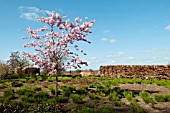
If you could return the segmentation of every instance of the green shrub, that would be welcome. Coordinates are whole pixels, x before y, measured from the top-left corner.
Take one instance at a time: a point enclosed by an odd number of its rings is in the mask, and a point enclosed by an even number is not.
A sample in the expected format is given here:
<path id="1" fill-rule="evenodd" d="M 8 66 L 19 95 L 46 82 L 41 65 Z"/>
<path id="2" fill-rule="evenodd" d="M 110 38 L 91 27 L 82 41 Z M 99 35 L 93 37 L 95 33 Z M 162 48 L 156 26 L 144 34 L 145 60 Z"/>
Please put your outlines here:
<path id="1" fill-rule="evenodd" d="M 19 81 L 24 83 L 28 80 L 27 79 L 23 78 L 20 78 Z"/>
<path id="2" fill-rule="evenodd" d="M 16 93 L 20 95 L 24 95 L 28 93 L 30 93 L 34 94 L 34 92 L 35 88 L 30 86 L 23 86 L 22 88 L 16 91 Z"/>
<path id="3" fill-rule="evenodd" d="M 128 91 L 124 91 L 123 93 L 127 100 L 131 101 L 133 98 L 133 93 Z"/>
<path id="4" fill-rule="evenodd" d="M 37 80 L 36 79 L 35 77 L 32 77 L 27 81 L 33 83 Z"/>
<path id="5" fill-rule="evenodd" d="M 39 81 L 45 81 L 48 77 L 45 75 L 41 75 L 41 80 Z M 39 79 L 38 77 L 37 79 Z"/>
<path id="6" fill-rule="evenodd" d="M 62 95 L 57 96 L 59 97 L 55 97 L 55 101 L 61 103 L 66 103 L 68 100 L 68 98 L 66 98 Z"/>
<path id="7" fill-rule="evenodd" d="M 139 94 L 145 103 L 148 103 L 146 104 L 150 103 L 154 104 L 154 100 L 151 98 L 150 97 L 148 92 L 143 91 L 142 90 Z"/>
<path id="8" fill-rule="evenodd" d="M 71 86 L 61 85 L 60 87 L 62 90 L 63 95 L 69 97 L 72 92 L 72 87 Z"/>
<path id="9" fill-rule="evenodd" d="M 58 81 L 71 81 L 73 79 L 70 77 L 58 77 Z"/>
<path id="10" fill-rule="evenodd" d="M 0 98 L 0 102 L 5 103 L 9 103 L 9 102 L 13 97 L 14 99 L 14 90 L 9 88 L 4 90 L 4 94 L 2 98 Z"/>
<path id="11" fill-rule="evenodd" d="M 136 113 L 144 113 L 145 112 L 143 108 L 135 101 L 131 101 L 130 106 L 133 112 Z"/>
<path id="12" fill-rule="evenodd" d="M 41 91 L 43 89 L 40 87 L 34 87 L 34 91 Z"/>
<path id="13" fill-rule="evenodd" d="M 102 107 L 98 108 L 96 111 L 95 109 L 95 113 L 116 113 L 116 111 L 114 111 L 114 109 L 110 107 Z"/>
<path id="14" fill-rule="evenodd" d="M 154 82 L 151 80 L 143 80 L 142 83 L 148 84 L 152 84 Z"/>
<path id="15" fill-rule="evenodd" d="M 122 106 L 124 104 L 120 101 L 117 101 L 117 100 L 113 102 L 115 106 Z"/>
<path id="16" fill-rule="evenodd" d="M 91 94 L 88 95 L 90 99 L 94 100 L 95 99 L 100 99 L 97 95 L 89 93 Z"/>
<path id="17" fill-rule="evenodd" d="M 9 74 L 5 76 L 4 75 L 4 79 L 18 79 L 22 76 L 21 75 L 17 74 Z"/>
<path id="18" fill-rule="evenodd" d="M 18 81 L 13 81 L 11 85 L 14 87 L 19 87 L 23 86 L 23 83 L 19 81 L 17 82 Z"/>
<path id="19" fill-rule="evenodd" d="M 88 86 L 84 85 L 86 86 L 82 86 L 79 90 L 78 89 L 76 93 L 81 94 L 86 94 L 88 89 Z"/>
<path id="20" fill-rule="evenodd" d="M 29 93 L 29 94 L 21 96 L 21 100 L 26 103 L 34 103 L 35 101 L 35 99 L 32 94 Z"/>
<path id="21" fill-rule="evenodd" d="M 120 97 L 115 91 L 114 93 L 110 93 L 108 96 L 108 99 L 112 101 L 119 101 L 120 100 L 119 96 Z"/>
<path id="22" fill-rule="evenodd" d="M 134 79 L 134 83 L 141 84 L 142 83 L 142 79 Z"/>
<path id="23" fill-rule="evenodd" d="M 83 107 L 77 110 L 76 112 L 79 113 L 95 113 L 95 112 L 92 108 L 85 106 L 83 106 Z"/>
<path id="24" fill-rule="evenodd" d="M 0 83 L 0 89 L 6 88 L 6 84 L 4 83 Z"/>
<path id="25" fill-rule="evenodd" d="M 170 94 L 166 94 L 162 95 L 155 95 L 155 100 L 158 102 L 170 102 Z"/>
<path id="26" fill-rule="evenodd" d="M 45 91 L 41 91 L 34 95 L 35 98 L 47 98 L 49 96 L 47 92 Z"/>
<path id="27" fill-rule="evenodd" d="M 84 103 L 82 99 L 83 99 L 82 96 L 81 96 L 77 94 L 71 94 L 70 97 L 73 101 L 75 103 L 79 104 L 83 104 Z"/>
<path id="28" fill-rule="evenodd" d="M 5 97 L 6 99 L 6 97 L 11 99 L 12 98 L 14 97 L 14 90 L 9 88 L 4 90 L 4 94 L 3 97 Z"/>
<path id="29" fill-rule="evenodd" d="M 50 89 L 51 94 L 55 95 L 55 88 L 52 86 L 48 86 L 49 91 Z"/>

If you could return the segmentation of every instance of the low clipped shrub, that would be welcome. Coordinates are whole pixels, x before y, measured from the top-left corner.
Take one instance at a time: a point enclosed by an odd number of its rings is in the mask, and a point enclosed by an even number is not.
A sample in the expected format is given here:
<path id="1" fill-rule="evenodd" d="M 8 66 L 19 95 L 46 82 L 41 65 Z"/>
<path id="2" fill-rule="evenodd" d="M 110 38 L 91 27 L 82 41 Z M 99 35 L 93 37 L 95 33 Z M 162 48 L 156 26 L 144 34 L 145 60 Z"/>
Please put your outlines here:
<path id="1" fill-rule="evenodd" d="M 119 93 L 118 95 L 115 91 L 114 93 L 110 93 L 108 96 L 108 99 L 111 101 L 119 101 L 120 100 L 119 96 L 120 98 Z"/>
<path id="2" fill-rule="evenodd" d="M 24 102 L 29 103 L 34 103 L 35 101 L 35 99 L 33 95 L 29 93 L 29 94 L 21 96 L 21 100 Z"/>
<path id="3" fill-rule="evenodd" d="M 28 80 L 27 79 L 23 78 L 20 78 L 19 81 L 24 83 Z"/>
<path id="4" fill-rule="evenodd" d="M 55 95 L 55 88 L 52 86 L 48 86 L 49 91 L 50 89 L 51 94 Z"/>
<path id="5" fill-rule="evenodd" d="M 70 97 L 73 101 L 75 103 L 79 104 L 83 104 L 84 102 L 82 99 L 84 98 L 80 95 L 76 94 L 71 94 Z"/>
<path id="6" fill-rule="evenodd" d="M 135 101 L 131 101 L 130 106 L 133 112 L 136 113 L 145 113 L 144 109 Z"/>
<path id="7" fill-rule="evenodd" d="M 6 84 L 4 83 L 0 83 L 0 89 L 6 88 Z"/>
<path id="8" fill-rule="evenodd" d="M 32 77 L 29 79 L 28 78 L 28 82 L 34 83 L 36 80 L 36 78 Z"/>
<path id="9" fill-rule="evenodd" d="M 34 87 L 34 91 L 41 91 L 43 89 L 40 87 Z"/>
<path id="10" fill-rule="evenodd" d="M 143 91 L 142 90 L 139 94 L 145 103 L 148 103 L 146 104 L 150 103 L 154 104 L 154 100 L 151 98 L 150 97 L 148 92 Z"/>
<path id="11" fill-rule="evenodd" d="M 154 97 L 157 102 L 170 102 L 170 94 L 165 94 L 163 95 L 155 95 L 155 97 Z"/>
<path id="12" fill-rule="evenodd" d="M 58 77 L 58 80 L 59 82 L 64 81 L 71 81 L 73 79 L 70 77 Z"/>
<path id="13" fill-rule="evenodd" d="M 95 109 L 95 113 L 116 113 L 116 112 L 113 108 L 105 106 L 103 107 L 101 107 L 96 110 Z M 92 111 L 92 113 L 93 113 L 93 112 Z"/>
<path id="14" fill-rule="evenodd" d="M 9 88 L 4 90 L 4 95 L 2 96 L 7 97 L 12 97 L 10 98 L 14 97 L 14 90 Z"/>
<path id="15" fill-rule="evenodd" d="M 92 108 L 85 106 L 83 106 L 83 107 L 77 110 L 76 112 L 79 113 L 95 113 L 95 112 Z"/>
<path id="16" fill-rule="evenodd" d="M 39 81 L 45 81 L 48 77 L 47 76 L 43 74 L 44 75 L 41 75 L 41 80 Z M 36 78 L 39 79 L 40 79 L 40 78 Z"/>
<path id="17" fill-rule="evenodd" d="M 72 92 L 72 88 L 70 88 L 70 87 L 65 85 L 61 85 L 60 87 L 62 90 L 62 92 L 64 96 L 69 97 Z"/>
<path id="18" fill-rule="evenodd" d="M 88 90 L 88 86 L 84 85 L 86 86 L 82 86 L 81 88 L 76 91 L 76 93 L 81 94 L 86 94 Z"/>
<path id="19" fill-rule="evenodd" d="M 97 99 L 101 99 L 96 95 L 91 93 L 88 95 L 90 99 L 94 100 Z"/>
<path id="20" fill-rule="evenodd" d="M 47 98 L 49 96 L 47 92 L 45 91 L 41 91 L 37 93 L 33 96 L 36 98 Z"/>
<path id="21" fill-rule="evenodd" d="M 122 106 L 124 104 L 120 101 L 115 101 L 113 102 L 115 106 Z"/>
<path id="22" fill-rule="evenodd" d="M 61 103 L 66 103 L 68 100 L 69 99 L 62 95 L 57 96 L 59 97 L 55 97 L 55 101 Z"/>
<path id="23" fill-rule="evenodd" d="M 133 99 L 133 93 L 128 91 L 124 91 L 123 93 L 126 99 L 130 101 Z"/>
<path id="24" fill-rule="evenodd" d="M 4 94 L 2 98 L 0 98 L 0 102 L 5 103 L 9 103 L 10 100 L 14 98 L 14 90 L 9 88 L 4 90 Z"/>
<path id="25" fill-rule="evenodd" d="M 23 83 L 19 81 L 13 81 L 11 85 L 14 87 L 19 87 L 23 86 Z"/>

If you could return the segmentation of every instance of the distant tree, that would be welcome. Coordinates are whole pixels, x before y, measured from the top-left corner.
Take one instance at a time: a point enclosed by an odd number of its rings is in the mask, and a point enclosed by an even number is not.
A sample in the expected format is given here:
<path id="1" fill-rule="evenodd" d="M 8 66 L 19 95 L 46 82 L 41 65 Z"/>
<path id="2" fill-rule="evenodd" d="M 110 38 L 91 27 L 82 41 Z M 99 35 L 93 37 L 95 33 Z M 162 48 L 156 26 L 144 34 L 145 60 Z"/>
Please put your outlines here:
<path id="1" fill-rule="evenodd" d="M 31 65 L 30 64 L 27 58 L 17 51 L 18 52 L 11 52 L 10 58 L 7 62 L 7 63 L 9 66 L 11 71 L 13 71 L 17 68 L 23 69 L 24 68 L 27 66 Z"/>
<path id="2" fill-rule="evenodd" d="M 7 64 L 0 60 L 0 79 L 3 79 L 4 76 L 9 73 L 9 66 Z"/>

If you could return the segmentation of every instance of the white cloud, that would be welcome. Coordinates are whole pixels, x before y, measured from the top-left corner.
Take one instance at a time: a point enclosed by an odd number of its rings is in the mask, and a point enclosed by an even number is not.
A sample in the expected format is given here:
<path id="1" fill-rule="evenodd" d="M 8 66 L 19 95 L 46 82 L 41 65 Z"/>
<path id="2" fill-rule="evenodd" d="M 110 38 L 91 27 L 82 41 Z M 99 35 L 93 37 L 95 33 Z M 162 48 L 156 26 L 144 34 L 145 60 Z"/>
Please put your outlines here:
<path id="1" fill-rule="evenodd" d="M 128 57 L 127 59 L 130 60 L 134 60 L 136 58 L 132 57 Z"/>
<path id="2" fill-rule="evenodd" d="M 91 57 L 90 60 L 94 60 L 98 58 L 96 57 Z"/>
<path id="3" fill-rule="evenodd" d="M 111 39 L 110 42 L 111 43 L 115 43 L 117 41 L 115 39 Z"/>
<path id="4" fill-rule="evenodd" d="M 37 16 L 38 18 L 38 14 L 34 13 L 22 13 L 20 17 L 23 18 L 24 18 L 28 20 L 35 20 L 36 18 Z"/>
<path id="5" fill-rule="evenodd" d="M 158 51 L 158 49 L 153 49 L 144 51 L 146 53 L 154 53 Z"/>
<path id="6" fill-rule="evenodd" d="M 103 33 L 109 33 L 110 31 L 111 30 L 107 30 L 103 31 Z"/>
<path id="7" fill-rule="evenodd" d="M 104 41 L 108 41 L 108 39 L 107 38 L 103 38 L 100 40 Z"/>
<path id="8" fill-rule="evenodd" d="M 111 63 L 115 63 L 117 61 L 112 60 L 114 61 L 111 61 Z"/>
<path id="9" fill-rule="evenodd" d="M 41 9 L 40 9 L 36 7 L 31 7 L 25 6 L 21 6 L 17 8 L 22 11 L 33 12 L 37 12 L 37 13 L 41 12 Z"/>
<path id="10" fill-rule="evenodd" d="M 50 12 L 47 10 L 43 10 L 36 7 L 35 7 L 21 6 L 17 8 L 19 9 L 21 13 L 20 17 L 23 18 L 28 19 L 26 20 L 31 20 L 35 21 L 36 19 L 36 17 L 38 17 L 43 14 L 45 14 L 45 12 L 48 13 Z"/>
<path id="11" fill-rule="evenodd" d="M 170 24 L 164 28 L 165 30 L 170 31 Z"/>
<path id="12" fill-rule="evenodd" d="M 111 55 L 106 56 L 106 57 L 111 58 L 116 58 L 121 56 L 124 55 L 124 52 L 119 52 L 115 53 Z"/>
<path id="13" fill-rule="evenodd" d="M 112 43 L 112 44 L 116 42 L 116 39 L 113 39 L 103 38 L 100 40 L 105 41 Z"/>

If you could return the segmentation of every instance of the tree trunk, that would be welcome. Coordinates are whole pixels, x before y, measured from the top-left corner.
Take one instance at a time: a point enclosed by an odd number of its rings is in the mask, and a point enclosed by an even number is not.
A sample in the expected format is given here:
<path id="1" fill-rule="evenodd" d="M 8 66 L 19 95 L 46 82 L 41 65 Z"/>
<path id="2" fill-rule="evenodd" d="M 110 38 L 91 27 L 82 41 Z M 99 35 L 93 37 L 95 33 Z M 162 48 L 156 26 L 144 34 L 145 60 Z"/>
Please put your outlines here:
<path id="1" fill-rule="evenodd" d="M 58 74 L 57 72 L 56 79 L 56 97 L 58 97 Z"/>

